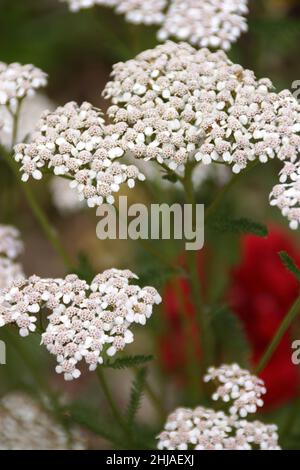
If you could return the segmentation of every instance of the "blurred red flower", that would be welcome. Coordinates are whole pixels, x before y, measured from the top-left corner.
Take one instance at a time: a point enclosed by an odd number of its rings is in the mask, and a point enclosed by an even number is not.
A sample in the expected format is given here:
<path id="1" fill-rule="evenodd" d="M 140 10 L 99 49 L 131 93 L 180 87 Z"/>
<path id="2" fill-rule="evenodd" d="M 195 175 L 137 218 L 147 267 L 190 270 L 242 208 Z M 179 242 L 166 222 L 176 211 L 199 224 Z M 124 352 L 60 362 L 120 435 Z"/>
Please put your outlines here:
<path id="1" fill-rule="evenodd" d="M 227 296 L 227 300 L 233 312 L 240 317 L 252 349 L 252 363 L 256 364 L 268 345 L 299 292 L 298 283 L 294 277 L 283 265 L 278 255 L 279 251 L 286 251 L 300 267 L 300 252 L 296 247 L 289 235 L 282 228 L 271 228 L 268 237 L 264 238 L 248 235 L 241 238 L 241 259 L 239 265 L 234 268 L 230 274 L 230 286 Z M 168 328 L 167 333 L 162 336 L 160 346 L 162 363 L 166 369 L 182 380 L 182 371 L 186 365 L 187 355 L 187 341 L 193 340 L 195 352 L 201 361 L 200 346 L 197 342 L 197 328 L 194 318 L 194 311 L 189 299 L 189 288 L 186 280 L 180 279 L 177 283 L 173 283 L 167 286 L 165 294 L 165 311 Z M 277 405 L 296 396 L 299 383 L 299 377 L 297 367 L 291 363 L 291 346 L 290 331 L 283 338 L 277 350 L 261 375 L 265 381 L 268 391 L 265 400 L 266 405 Z M 180 311 L 184 313 L 189 320 L 190 330 L 186 330 Z M 199 251 L 199 276 L 203 278 L 200 272 L 203 267 L 203 253 Z"/>

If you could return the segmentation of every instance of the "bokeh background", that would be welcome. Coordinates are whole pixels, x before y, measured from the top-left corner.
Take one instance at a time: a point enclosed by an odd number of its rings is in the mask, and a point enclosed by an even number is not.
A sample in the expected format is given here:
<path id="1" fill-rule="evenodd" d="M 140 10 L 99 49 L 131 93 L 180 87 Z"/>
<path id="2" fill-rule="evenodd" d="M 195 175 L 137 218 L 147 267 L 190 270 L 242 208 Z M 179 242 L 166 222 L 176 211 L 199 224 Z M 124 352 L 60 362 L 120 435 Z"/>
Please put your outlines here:
<path id="1" fill-rule="evenodd" d="M 8 62 L 32 63 L 49 74 L 49 85 L 44 95 L 39 95 L 26 107 L 22 117 L 22 126 L 30 130 L 42 110 L 73 100 L 80 102 L 88 101 L 104 109 L 108 105 L 100 96 L 114 63 L 130 59 L 139 52 L 157 45 L 156 28 L 129 24 L 110 9 L 99 7 L 82 11 L 76 14 L 69 12 L 66 4 L 56 0 L 0 0 L 0 61 Z M 205 249 L 199 255 L 199 265 L 207 301 L 214 306 L 225 298 L 241 322 L 253 361 L 258 358 L 297 294 L 297 286 L 278 260 L 277 251 L 286 250 L 300 263 L 299 235 L 289 231 L 278 210 L 269 207 L 268 195 L 276 179 L 279 167 L 273 162 L 255 169 L 238 183 L 222 203 L 222 210 L 240 217 L 245 216 L 268 225 L 270 236 L 266 239 L 207 231 Z M 136 242 L 124 241 L 101 241 L 96 238 L 96 218 L 94 210 L 83 209 L 69 212 L 60 211 L 53 200 L 50 180 L 46 184 L 34 183 L 33 188 L 71 256 L 78 273 L 86 277 L 112 266 L 130 268 L 141 276 L 141 283 L 148 283 L 159 288 L 164 300 L 161 308 L 152 318 L 149 329 L 139 333 L 133 349 L 155 355 L 156 361 L 152 379 L 168 411 L 174 405 L 190 402 L 184 391 L 185 344 L 188 340 L 182 331 L 182 316 L 192 316 L 188 306 L 179 307 L 175 297 L 179 281 L 184 297 L 189 298 L 183 281 L 171 279 L 170 273 L 163 271 L 159 263 Z M 241 37 L 228 54 L 231 59 L 255 71 L 257 77 L 270 77 L 277 89 L 291 88 L 294 81 L 300 79 L 299 45 L 300 41 L 300 0 L 250 0 L 249 32 Z M 25 250 L 22 260 L 26 273 L 44 276 L 59 276 L 65 274 L 64 267 L 41 232 L 21 195 L 7 166 L 0 160 L 0 222 L 16 225 L 20 229 L 25 245 Z M 290 362 L 292 338 L 300 338 L 300 321 L 283 341 L 275 359 L 266 372 L 272 391 L 267 401 L 266 416 L 287 425 L 292 416 L 299 389 L 298 370 Z M 25 340 L 28 350 L 39 374 L 44 375 L 63 393 L 69 394 L 75 401 L 88 401 L 96 406 L 99 399 L 92 374 L 75 384 L 66 385 L 50 372 L 53 365 L 47 354 L 34 342 Z M 16 388 L 27 388 L 34 392 L 34 387 L 21 357 L 9 346 L 7 366 L 0 366 L 0 394 Z M 180 189 L 167 184 L 156 174 L 129 194 L 132 201 L 149 203 L 182 200 Z M 196 184 L 198 200 L 208 204 L 228 176 L 214 174 L 204 180 L 200 177 Z M 119 372 L 112 376 L 120 403 L 125 400 L 130 384 L 127 374 Z M 159 242 L 159 249 L 172 259 L 180 259 L 182 247 L 179 243 Z M 287 447 L 300 447 L 300 412 L 293 422 L 293 430 L 286 443 Z M 155 418 L 150 404 L 145 401 L 140 417 L 155 427 Z M 220 345 L 222 359 L 234 359 L 234 348 L 227 358 Z M 100 441 L 95 446 L 106 447 L 107 443 Z M 230 317 L 225 326 L 230 329 Z M 87 419 L 93 419 L 90 410 Z"/>

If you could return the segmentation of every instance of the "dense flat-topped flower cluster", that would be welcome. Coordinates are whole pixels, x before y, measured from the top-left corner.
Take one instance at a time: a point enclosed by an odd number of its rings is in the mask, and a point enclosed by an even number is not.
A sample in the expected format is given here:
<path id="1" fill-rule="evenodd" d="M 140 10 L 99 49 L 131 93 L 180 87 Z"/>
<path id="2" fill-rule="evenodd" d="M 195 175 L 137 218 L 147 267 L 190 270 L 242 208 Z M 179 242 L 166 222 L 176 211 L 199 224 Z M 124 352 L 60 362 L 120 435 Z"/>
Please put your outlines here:
<path id="1" fill-rule="evenodd" d="M 42 170 L 51 170 L 56 175 L 66 176 L 72 179 L 71 187 L 77 189 L 82 199 L 86 199 L 90 207 L 101 204 L 105 200 L 110 203 L 114 202 L 113 193 L 119 190 L 121 184 L 126 182 L 129 187 L 133 187 L 136 179 L 145 179 L 136 166 L 121 164 L 113 160 L 123 155 L 124 151 L 119 141 L 127 125 L 106 126 L 101 112 L 90 104 L 85 102 L 80 106 L 73 101 L 63 106 L 59 107 L 53 112 L 45 111 L 36 127 L 36 131 L 32 136 L 32 141 L 28 144 L 18 144 L 15 148 L 16 160 L 21 163 L 22 179 L 26 182 L 30 176 L 36 179 L 41 179 L 43 175 Z"/>
<path id="2" fill-rule="evenodd" d="M 0 291 L 0 326 L 12 323 L 17 325 L 21 336 L 26 336 L 31 332 L 35 331 L 38 318 L 48 322 L 42 335 L 42 342 L 50 353 L 56 356 L 58 364 L 56 368 L 57 373 L 63 373 L 66 380 L 71 380 L 80 376 L 80 371 L 76 365 L 83 360 L 89 366 L 89 370 L 95 370 L 98 364 L 103 363 L 103 355 L 112 356 L 133 341 L 134 337 L 130 327 L 134 324 L 144 325 L 151 315 L 154 304 L 160 303 L 161 299 L 156 290 L 151 287 L 140 288 L 139 286 L 130 284 L 130 280 L 138 278 L 128 270 L 110 269 L 96 276 L 90 286 L 75 275 L 69 275 L 64 279 L 44 279 L 34 276 L 22 281 L 16 282 L 6 289 Z M 42 309 L 47 310 L 47 314 L 43 315 Z"/>
<path id="3" fill-rule="evenodd" d="M 61 0 L 68 3 L 71 11 L 77 11 L 81 9 L 89 8 L 97 5 L 114 7 L 117 13 L 125 14 L 126 20 L 133 23 L 146 25 L 153 24 L 160 25 L 161 28 L 158 33 L 158 39 L 164 41 L 169 37 L 185 40 L 200 47 L 207 47 L 229 49 L 231 44 L 237 40 L 241 33 L 247 31 L 246 16 L 248 12 L 248 0 L 146 0 Z"/>
<path id="4" fill-rule="evenodd" d="M 268 450 L 279 450 L 277 426 L 265 424 L 258 421 L 248 421 L 242 418 L 249 413 L 255 413 L 258 407 L 263 405 L 261 397 L 266 391 L 262 380 L 254 376 L 249 372 L 240 368 L 236 363 L 231 365 L 223 365 L 218 368 L 211 367 L 204 379 L 207 382 L 212 380 L 219 384 L 217 390 L 211 397 L 215 400 L 220 399 L 224 402 L 229 404 L 229 415 L 222 411 L 217 411 L 199 406 L 194 409 L 186 408 L 179 408 L 169 415 L 163 431 L 158 437 L 158 449 L 185 450 L 191 449 L 200 450 L 249 450 L 253 449 Z"/>
<path id="5" fill-rule="evenodd" d="M 227 415 L 221 411 L 215 411 L 211 409 L 202 407 L 196 407 L 195 409 L 185 408 L 179 408 L 169 415 L 164 430 L 158 437 L 159 441 L 158 446 L 159 449 L 175 450 L 186 450 L 190 449 L 199 450 L 250 450 L 254 449 L 267 450 L 279 450 L 277 429 L 277 425 L 268 425 L 257 421 L 249 422 L 245 420 L 239 420 Z"/>
<path id="6" fill-rule="evenodd" d="M 300 148 L 300 105 L 288 89 L 278 93 L 274 92 L 272 82 L 266 78 L 257 80 L 253 72 L 231 62 L 223 51 L 213 53 L 205 49 L 197 50 L 185 43 L 178 44 L 168 42 L 163 45 L 139 54 L 135 59 L 114 65 L 112 81 L 107 84 L 104 93 L 106 97 L 111 99 L 113 104 L 108 110 L 110 118 L 115 122 L 126 122 L 129 126 L 123 137 L 127 146 L 136 158 L 147 160 L 154 160 L 166 165 L 172 170 L 180 171 L 189 158 L 209 165 L 213 161 L 231 165 L 233 172 L 238 173 L 245 168 L 250 161 L 258 160 L 263 164 L 275 157 L 286 163 L 280 175 L 280 185 L 275 186 L 271 194 L 271 204 L 278 206 L 289 220 L 291 228 L 297 228 L 300 220 L 299 199 L 300 201 L 299 183 L 300 173 L 298 159 Z"/>
<path id="7" fill-rule="evenodd" d="M 104 91 L 105 97 L 110 98 L 113 104 L 108 110 L 110 118 L 115 122 L 127 122 L 129 127 L 124 134 L 128 146 L 137 158 L 155 159 L 175 170 L 182 165 L 191 157 L 206 164 L 216 161 L 230 164 L 236 174 L 246 167 L 247 163 L 257 158 L 263 163 L 276 156 L 282 160 L 295 157 L 300 145 L 300 138 L 297 133 L 300 129 L 300 107 L 297 102 L 287 90 L 277 94 L 272 91 L 272 82 L 268 79 L 257 80 L 253 72 L 231 62 L 223 51 L 213 53 L 206 49 L 197 50 L 185 43 L 178 44 L 168 42 L 163 45 L 139 54 L 135 59 L 115 65 L 112 74 L 113 80 L 107 84 Z"/>
<path id="8" fill-rule="evenodd" d="M 83 450 L 86 446 L 85 439 L 79 430 L 71 431 L 67 435 L 63 428 L 56 422 L 52 418 L 37 401 L 33 400 L 30 396 L 20 393 L 15 392 L 4 396 L 0 401 L 0 420 L 1 424 L 0 443 L 0 450 Z"/>
<path id="9" fill-rule="evenodd" d="M 14 281 L 19 280 L 24 278 L 23 267 L 15 260 L 19 257 L 23 250 L 23 244 L 20 238 L 20 233 L 15 227 L 7 225 L 0 225 L 0 290 L 8 286 Z"/>
<path id="10" fill-rule="evenodd" d="M 253 72 L 231 62 L 223 51 L 211 52 L 207 49 L 197 50 L 188 44 L 169 42 L 141 53 L 136 58 L 114 66 L 111 80 L 104 89 L 104 96 L 112 101 L 106 120 L 100 111 L 87 102 L 81 105 L 71 102 L 51 113 L 45 112 L 37 126 L 32 142 L 15 146 L 16 160 L 20 162 L 24 182 L 31 176 L 39 180 L 47 170 L 71 179 L 71 186 L 77 189 L 81 198 L 87 200 L 89 206 L 96 206 L 105 201 L 114 203 L 114 193 L 118 192 L 122 183 L 127 183 L 131 189 L 137 180 L 144 180 L 144 176 L 135 165 L 121 163 L 115 159 L 125 156 L 146 161 L 155 161 L 172 171 L 182 173 L 188 161 L 207 165 L 213 162 L 229 165 L 234 173 L 238 173 L 247 167 L 249 162 L 258 161 L 265 163 L 276 157 L 285 163 L 280 175 L 280 182 L 271 193 L 271 205 L 277 205 L 289 220 L 291 228 L 297 228 L 300 220 L 299 164 L 298 157 L 300 146 L 300 106 L 289 90 L 275 93 L 271 80 L 265 78 L 257 79 Z"/>

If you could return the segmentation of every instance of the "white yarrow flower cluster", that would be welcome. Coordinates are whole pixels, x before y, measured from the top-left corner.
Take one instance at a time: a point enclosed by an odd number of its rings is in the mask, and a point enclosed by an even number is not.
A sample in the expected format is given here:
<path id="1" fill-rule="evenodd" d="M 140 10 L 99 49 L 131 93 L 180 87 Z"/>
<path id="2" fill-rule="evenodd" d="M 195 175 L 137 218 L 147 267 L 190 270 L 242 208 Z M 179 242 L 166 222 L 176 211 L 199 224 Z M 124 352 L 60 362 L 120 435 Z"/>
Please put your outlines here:
<path id="1" fill-rule="evenodd" d="M 112 74 L 113 80 L 107 84 L 104 93 L 106 98 L 111 98 L 113 105 L 108 110 L 110 118 L 115 122 L 128 122 L 128 128 L 124 135 L 128 146 L 136 158 L 155 159 L 160 163 L 165 163 L 174 171 L 190 158 L 208 164 L 214 161 L 231 164 L 233 170 L 236 174 L 246 167 L 248 162 L 257 158 L 263 163 L 276 156 L 283 160 L 287 155 L 287 140 L 291 141 L 289 150 L 297 151 L 300 144 L 300 137 L 296 134 L 300 121 L 300 115 L 296 101 L 287 90 L 278 94 L 271 92 L 272 84 L 269 79 L 256 79 L 253 72 L 231 62 L 223 51 L 213 53 L 206 49 L 197 50 L 185 43 L 177 44 L 170 41 L 163 45 L 141 53 L 133 60 L 115 65 Z"/>
<path id="2" fill-rule="evenodd" d="M 178 44 L 169 41 L 165 44 L 139 54 L 135 59 L 114 65 L 112 80 L 105 88 L 105 97 L 111 98 L 113 105 L 107 110 L 113 122 L 127 122 L 128 128 L 124 135 L 125 145 L 135 158 L 142 158 L 147 161 L 155 159 L 158 163 L 166 165 L 172 170 L 181 171 L 188 159 L 193 159 L 206 165 L 215 162 L 230 164 L 234 173 L 240 173 L 251 161 L 258 160 L 263 164 L 275 158 L 288 162 L 280 176 L 281 183 L 271 195 L 271 204 L 280 206 L 283 214 L 289 218 L 292 228 L 296 228 L 300 220 L 299 197 L 299 167 L 297 161 L 300 145 L 300 106 L 289 90 L 274 93 L 272 82 L 266 78 L 257 80 L 253 72 L 231 62 L 223 51 L 213 53 L 206 49 L 197 50 L 185 43 Z"/>
<path id="3" fill-rule="evenodd" d="M 15 227 L 7 225 L 0 225 L 0 256 L 4 256 L 13 260 L 17 258 L 21 254 L 23 250 L 23 244 L 20 238 L 20 232 Z"/>
<path id="4" fill-rule="evenodd" d="M 0 401 L 0 420 L 1 424 L 0 441 L 0 450 L 83 450 L 86 446 L 84 437 L 77 428 L 68 435 L 60 425 L 52 419 L 48 413 L 44 410 L 40 404 L 27 395 L 15 392 L 4 396 Z"/>
<path id="5" fill-rule="evenodd" d="M 244 419 L 248 413 L 255 413 L 263 403 L 261 397 L 266 391 L 263 381 L 242 369 L 237 364 L 223 365 L 218 368 L 211 367 L 204 378 L 205 382 L 216 381 L 218 389 L 211 397 L 215 400 L 220 399 L 229 405 L 229 413 L 227 414 L 222 411 L 217 411 L 199 406 L 195 409 L 179 408 L 169 415 L 163 431 L 158 437 L 158 448 L 170 450 L 186 450 L 190 449 L 201 450 L 279 450 L 277 426 L 265 424 L 258 421 L 248 421 Z"/>
<path id="6" fill-rule="evenodd" d="M 221 411 L 217 411 L 199 406 L 194 409 L 186 408 L 179 408 L 169 415 L 163 431 L 159 435 L 158 449 L 163 450 L 252 450 L 260 449 L 261 450 L 280 450 L 278 443 L 278 434 L 276 425 L 268 425 L 257 421 L 249 422 L 245 420 L 239 420 L 227 415 Z"/>
<path id="7" fill-rule="evenodd" d="M 23 244 L 20 239 L 20 234 L 18 230 L 14 227 L 6 225 L 0 225 L 0 290 L 8 286 L 13 282 L 24 278 L 23 268 L 15 259 L 22 253 L 23 249 Z"/>
<path id="8" fill-rule="evenodd" d="M 41 70 L 30 64 L 24 65 L 17 63 L 7 64 L 0 61 L 0 105 L 5 105 L 13 112 L 15 111 L 17 102 L 29 96 L 32 96 L 38 88 L 43 87 L 47 85 L 47 75 Z"/>
<path id="9" fill-rule="evenodd" d="M 207 373 L 204 378 L 205 383 L 211 381 L 218 385 L 216 392 L 211 396 L 215 401 L 220 400 L 231 405 L 230 410 L 231 415 L 238 415 L 244 418 L 250 413 L 255 413 L 257 409 L 263 406 L 262 396 L 266 393 L 266 389 L 263 380 L 251 374 L 246 370 L 242 369 L 237 364 L 223 365 L 217 368 L 213 367 L 209 368 Z"/>
<path id="10" fill-rule="evenodd" d="M 33 276 L 26 280 L 17 282 L 0 292 L 0 326 L 12 323 L 17 325 L 21 336 L 25 336 L 36 330 L 37 317 L 43 315 L 42 309 L 46 309 L 48 323 L 42 337 L 42 342 L 50 353 L 56 356 L 57 362 L 56 373 L 63 373 L 66 380 L 78 378 L 81 374 L 77 364 L 83 360 L 87 364 L 90 370 L 95 370 L 98 364 L 103 363 L 103 355 L 112 356 L 125 348 L 126 344 L 133 342 L 134 337 L 130 328 L 134 324 L 144 325 L 152 314 L 153 305 L 161 302 L 161 298 L 155 289 L 151 287 L 142 288 L 130 284 L 130 280 L 138 278 L 128 270 L 111 269 L 97 275 L 90 285 L 80 279 L 75 275 L 69 275 L 64 279 L 41 279 L 37 276 Z"/>
<path id="11" fill-rule="evenodd" d="M 15 148 L 15 160 L 21 163 L 22 180 L 27 181 L 31 175 L 36 180 L 43 178 L 43 170 L 49 170 L 56 175 L 66 177 L 72 180 L 70 184 L 71 188 L 76 189 L 82 199 L 86 199 L 89 206 L 93 207 L 99 205 L 106 200 L 109 204 L 114 202 L 113 193 L 119 191 L 121 183 L 127 183 L 130 188 L 134 187 L 136 178 L 144 181 L 144 177 L 135 165 L 126 165 L 113 161 L 125 154 L 122 145 L 122 136 L 127 127 L 126 123 L 120 123 L 116 125 L 105 125 L 101 112 L 85 101 L 81 106 L 74 102 L 70 102 L 64 106 L 58 107 L 54 112 L 44 111 L 29 144 L 18 144 Z"/>
<path id="12" fill-rule="evenodd" d="M 35 95 L 36 90 L 47 85 L 47 75 L 41 70 L 30 64 L 23 65 L 16 63 L 7 64 L 3 62 L 0 62 L 0 134 L 4 143 L 7 139 L 5 138 L 10 135 L 12 131 L 12 116 L 16 111 L 19 103 L 26 98 Z"/>
<path id="13" fill-rule="evenodd" d="M 248 14 L 247 0 L 206 0 L 202 1 L 196 0 L 171 0 L 169 8 L 167 12 L 161 29 L 158 34 L 158 38 L 163 41 L 170 37 L 189 42 L 193 45 L 201 47 L 210 47 L 216 49 L 221 48 L 226 50 L 230 49 L 231 44 L 237 40 L 242 32 L 247 31 L 247 24 L 245 16 Z"/>
<path id="14" fill-rule="evenodd" d="M 248 0 L 136 0 L 60 0 L 68 3 L 71 11 L 76 11 L 98 5 L 114 7 L 117 13 L 125 14 L 126 20 L 131 23 L 148 25 L 153 24 L 162 25 L 157 35 L 159 40 L 164 41 L 170 37 L 185 40 L 196 46 L 229 49 L 232 43 L 238 39 L 242 32 L 247 31 L 246 16 L 248 12 Z"/>
<path id="15" fill-rule="evenodd" d="M 164 19 L 164 15 L 163 11 L 167 4 L 167 0 L 120 0 L 117 1 L 116 10 L 117 13 L 125 14 L 126 20 L 129 22 L 136 24 L 144 24 L 146 25 L 161 24 Z"/>
<path id="16" fill-rule="evenodd" d="M 275 185 L 270 195 L 270 204 L 273 206 L 277 206 L 281 211 L 283 216 L 287 217 L 291 229 L 298 229 L 300 222 L 300 160 L 297 161 L 294 154 L 289 161 L 285 162 L 284 166 L 280 172 L 279 177 L 279 184 Z M 287 142 L 287 146 L 290 146 L 290 142 Z"/>

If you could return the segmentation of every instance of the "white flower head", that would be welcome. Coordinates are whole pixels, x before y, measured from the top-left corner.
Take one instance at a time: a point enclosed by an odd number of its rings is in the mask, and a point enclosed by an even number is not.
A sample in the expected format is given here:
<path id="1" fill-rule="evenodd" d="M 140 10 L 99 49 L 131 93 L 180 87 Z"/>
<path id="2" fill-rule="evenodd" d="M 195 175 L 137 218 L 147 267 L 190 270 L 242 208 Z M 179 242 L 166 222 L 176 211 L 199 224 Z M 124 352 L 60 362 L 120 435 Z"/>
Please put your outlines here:
<path id="1" fill-rule="evenodd" d="M 261 407 L 263 406 L 262 396 L 266 393 L 266 389 L 263 380 L 253 375 L 248 371 L 240 368 L 236 363 L 231 365 L 222 365 L 218 368 L 210 367 L 204 378 L 205 382 L 213 382 L 218 385 L 216 391 L 212 396 L 213 400 L 221 400 L 230 405 L 230 413 L 233 415 L 238 415 L 244 418 L 249 414 L 254 413 Z"/>
<path id="2" fill-rule="evenodd" d="M 21 280 L 24 278 L 24 274 L 22 265 L 8 258 L 2 257 L 0 257 L 0 290 L 7 287 L 9 285 L 13 282 L 16 281 Z M 0 319 L 0 323 L 1 325 L 1 321 Z"/>
<path id="3" fill-rule="evenodd" d="M 285 162 L 284 166 L 279 174 L 279 184 L 274 186 L 270 195 L 270 203 L 272 206 L 276 206 L 280 209 L 283 216 L 288 217 L 290 229 L 298 229 L 300 222 L 300 161 L 298 156 L 298 162 L 297 160 L 293 162 L 294 158 L 289 161 Z"/>
<path id="4" fill-rule="evenodd" d="M 202 1 L 196 0 L 171 0 L 169 8 L 167 12 L 161 28 L 158 34 L 158 38 L 163 41 L 170 37 L 189 42 L 193 45 L 200 47 L 210 47 L 214 49 L 223 49 L 228 50 L 233 42 L 237 40 L 241 33 L 247 31 L 247 25 L 245 16 L 248 12 L 247 4 L 249 0 L 206 0 Z"/>
<path id="5" fill-rule="evenodd" d="M 163 431 L 158 436 L 158 449 L 165 450 L 248 450 L 254 449 L 267 450 L 279 450 L 278 439 L 277 426 L 264 424 L 258 421 L 249 422 L 228 416 L 223 412 L 210 409 L 198 406 L 194 409 L 186 408 L 179 408 L 169 415 Z"/>
<path id="6" fill-rule="evenodd" d="M 129 282 L 137 277 L 128 270 L 111 269 L 97 275 L 90 285 L 80 279 L 75 275 L 69 275 L 64 279 L 42 279 L 36 276 L 15 283 L 0 292 L 0 327 L 13 322 L 18 327 L 21 336 L 26 336 L 35 331 L 37 318 L 43 314 L 41 310 L 46 309 L 48 313 L 47 317 L 48 323 L 42 337 L 42 342 L 50 353 L 56 356 L 57 361 L 56 372 L 63 374 L 66 380 L 72 380 L 78 378 L 81 373 L 77 364 L 83 360 L 88 366 L 90 370 L 95 370 L 98 364 L 102 364 L 104 355 L 112 356 L 125 348 L 126 344 L 131 343 L 134 339 L 131 327 L 135 324 L 144 325 L 152 314 L 153 306 L 161 302 L 161 298 L 155 289 L 151 287 L 142 288 Z"/>
<path id="7" fill-rule="evenodd" d="M 42 87 L 45 87 L 47 83 L 47 75 L 41 70 L 30 64 L 24 65 L 17 63 L 7 64 L 0 61 L 0 105 L 5 105 L 14 113 L 18 101 L 34 94 L 36 90 Z"/>
<path id="8" fill-rule="evenodd" d="M 13 260 L 17 258 L 23 251 L 23 244 L 20 238 L 20 233 L 18 229 L 12 226 L 6 225 L 0 225 L 0 256 L 4 256 Z"/>
<path id="9" fill-rule="evenodd" d="M 3 62 L 0 62 L 0 141 L 2 145 L 10 144 L 13 125 L 13 119 L 12 114 L 14 114 L 18 107 L 18 103 L 23 102 L 25 98 L 32 97 L 38 89 L 47 85 L 47 75 L 41 70 L 30 64 L 24 65 L 17 63 L 7 64 Z"/>
<path id="10" fill-rule="evenodd" d="M 249 422 L 244 419 L 248 413 L 255 413 L 262 404 L 261 396 L 266 392 L 263 381 L 242 369 L 237 364 L 223 365 L 217 368 L 213 367 L 209 368 L 207 375 L 203 379 L 207 382 L 213 381 L 218 389 L 212 396 L 213 400 L 220 399 L 229 405 L 229 413 L 217 411 L 199 406 L 195 409 L 185 408 L 179 408 L 169 415 L 163 431 L 158 435 L 158 449 L 177 450 L 257 450 L 279 450 L 277 426 L 265 424 L 258 421 Z"/>
<path id="11" fill-rule="evenodd" d="M 135 59 L 114 65 L 111 81 L 106 85 L 104 96 L 112 100 L 112 106 L 108 110 L 109 117 L 115 123 L 126 122 L 128 126 L 123 135 L 124 149 L 135 158 L 141 158 L 146 161 L 153 160 L 165 165 L 171 170 L 181 172 L 189 159 L 207 165 L 216 162 L 230 165 L 234 173 L 239 174 L 251 161 L 259 161 L 265 163 L 272 159 L 277 158 L 287 163 L 280 176 L 283 189 L 278 196 L 271 195 L 271 203 L 280 207 L 284 215 L 288 216 L 292 228 L 297 228 L 300 219 L 299 208 L 299 169 L 297 158 L 300 148 L 300 106 L 289 90 L 274 93 L 272 82 L 268 78 L 256 79 L 253 72 L 231 62 L 223 51 L 211 52 L 207 49 L 197 50 L 185 43 L 178 44 L 170 42 L 139 54 Z"/>
<path id="12" fill-rule="evenodd" d="M 70 186 L 78 191 L 80 198 L 87 200 L 87 204 L 91 207 L 99 205 L 105 200 L 110 203 L 114 202 L 113 193 L 119 191 L 121 183 L 126 183 L 132 188 L 136 179 L 144 180 L 143 176 L 134 165 L 127 166 L 114 160 L 124 155 L 122 136 L 127 126 L 124 122 L 114 125 L 105 125 L 102 113 L 90 104 L 86 102 L 80 106 L 74 102 L 59 107 L 53 112 L 44 111 L 29 144 L 20 144 L 15 147 L 15 159 L 21 163 L 22 179 L 26 181 L 31 177 L 38 180 L 43 177 L 43 171 L 49 170 L 57 176 L 67 177 L 70 181 Z"/>

